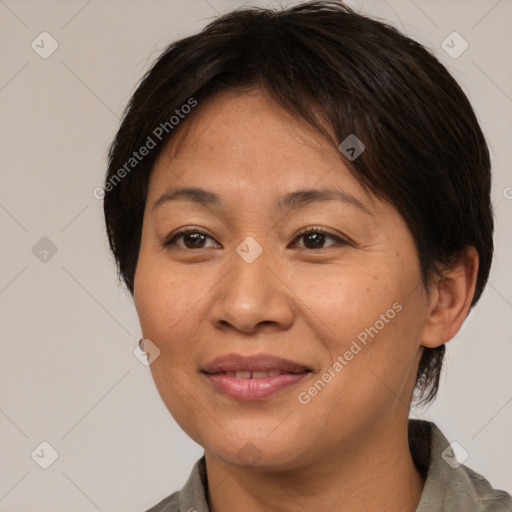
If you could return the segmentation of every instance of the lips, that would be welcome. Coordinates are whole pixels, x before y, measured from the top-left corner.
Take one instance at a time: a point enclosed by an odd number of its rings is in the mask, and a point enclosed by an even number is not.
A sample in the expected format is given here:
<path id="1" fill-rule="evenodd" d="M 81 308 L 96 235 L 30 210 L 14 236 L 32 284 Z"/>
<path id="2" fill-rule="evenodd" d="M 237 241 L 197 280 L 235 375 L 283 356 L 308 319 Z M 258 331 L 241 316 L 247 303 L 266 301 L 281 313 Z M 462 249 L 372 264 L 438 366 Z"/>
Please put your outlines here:
<path id="1" fill-rule="evenodd" d="M 202 368 L 202 372 L 205 376 L 214 390 L 224 395 L 237 400 L 263 400 L 284 389 L 295 385 L 309 374 L 312 370 L 303 364 L 269 355 L 245 356 L 237 354 L 230 354 L 218 358 L 207 364 Z"/>
<path id="2" fill-rule="evenodd" d="M 277 368 L 265 371 L 227 371 L 221 373 L 231 377 L 242 379 L 240 378 L 248 379 L 250 378 L 255 379 L 271 377 L 275 377 L 280 375 L 283 373 L 290 373 L 288 372 L 284 372 Z"/>
<path id="3" fill-rule="evenodd" d="M 303 373 L 311 370 L 308 366 L 289 360 L 266 354 L 259 355 L 245 356 L 238 354 L 230 354 L 216 358 L 202 367 L 203 372 L 209 374 L 217 374 L 231 372 L 239 373 L 241 378 L 262 378 L 258 374 L 264 372 L 299 373 Z M 251 372 L 251 376 L 247 376 L 247 372 Z M 275 375 L 268 375 L 269 377 Z"/>

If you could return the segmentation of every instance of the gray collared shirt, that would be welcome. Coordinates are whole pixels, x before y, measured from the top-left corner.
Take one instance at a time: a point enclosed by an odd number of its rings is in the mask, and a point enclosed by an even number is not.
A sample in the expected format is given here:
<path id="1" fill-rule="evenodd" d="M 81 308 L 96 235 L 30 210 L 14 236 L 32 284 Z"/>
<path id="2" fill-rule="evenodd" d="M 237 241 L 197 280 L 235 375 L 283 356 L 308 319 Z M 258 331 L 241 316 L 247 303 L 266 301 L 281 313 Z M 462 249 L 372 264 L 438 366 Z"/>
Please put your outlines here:
<path id="1" fill-rule="evenodd" d="M 425 485 L 416 512 L 512 512 L 512 496 L 503 491 L 493 489 L 487 480 L 467 467 L 457 463 L 448 441 L 434 423 L 418 420 L 409 420 L 409 445 L 413 459 L 418 469 L 425 477 Z M 146 512 L 209 512 L 206 495 L 207 485 L 205 459 L 203 457 L 196 462 L 186 483 L 181 490 L 174 493 Z"/>

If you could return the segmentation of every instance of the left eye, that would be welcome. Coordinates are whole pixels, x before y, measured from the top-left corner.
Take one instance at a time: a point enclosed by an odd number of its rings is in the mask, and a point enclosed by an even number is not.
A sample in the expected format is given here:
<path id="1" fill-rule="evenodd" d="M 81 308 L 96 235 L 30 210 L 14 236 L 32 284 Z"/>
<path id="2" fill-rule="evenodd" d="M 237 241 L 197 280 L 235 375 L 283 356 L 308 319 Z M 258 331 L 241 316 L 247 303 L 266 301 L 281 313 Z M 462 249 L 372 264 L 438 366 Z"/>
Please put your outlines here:
<path id="1" fill-rule="evenodd" d="M 324 231 L 320 229 L 315 229 L 307 231 L 301 233 L 295 240 L 303 239 L 303 243 L 304 247 L 300 247 L 298 248 L 313 249 L 320 249 L 325 248 L 324 245 L 326 239 L 334 240 L 334 243 L 329 245 L 328 247 L 333 245 L 346 243 L 345 241 L 334 235 Z"/>

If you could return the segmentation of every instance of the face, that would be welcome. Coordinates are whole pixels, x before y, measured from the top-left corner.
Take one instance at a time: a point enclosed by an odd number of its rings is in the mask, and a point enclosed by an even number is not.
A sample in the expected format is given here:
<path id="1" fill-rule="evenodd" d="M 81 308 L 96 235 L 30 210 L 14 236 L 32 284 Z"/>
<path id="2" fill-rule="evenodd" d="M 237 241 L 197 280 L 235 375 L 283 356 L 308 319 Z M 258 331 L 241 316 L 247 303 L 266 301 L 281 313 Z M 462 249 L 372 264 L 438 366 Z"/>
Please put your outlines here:
<path id="1" fill-rule="evenodd" d="M 150 368 L 162 399 L 177 422 L 190 437 L 225 463 L 240 465 L 257 462 L 261 467 L 297 467 L 337 451 L 349 452 L 353 447 L 379 439 L 406 424 L 421 346 L 422 333 L 429 304 L 422 281 L 413 237 L 397 209 L 363 190 L 344 165 L 341 153 L 301 120 L 294 119 L 260 91 L 240 93 L 224 92 L 199 105 L 158 159 L 150 177 L 134 291 L 135 303 L 143 333 L 161 352 Z"/>

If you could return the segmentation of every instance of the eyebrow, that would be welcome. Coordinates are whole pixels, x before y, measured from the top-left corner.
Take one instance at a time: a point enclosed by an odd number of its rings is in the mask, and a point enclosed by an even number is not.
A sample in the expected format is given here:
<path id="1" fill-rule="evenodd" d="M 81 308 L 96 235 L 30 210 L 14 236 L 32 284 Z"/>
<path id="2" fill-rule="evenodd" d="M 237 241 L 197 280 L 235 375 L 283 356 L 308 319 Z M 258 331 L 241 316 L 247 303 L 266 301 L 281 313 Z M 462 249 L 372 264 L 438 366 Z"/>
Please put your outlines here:
<path id="1" fill-rule="evenodd" d="M 348 204 L 357 208 L 368 215 L 373 215 L 371 211 L 357 198 L 348 192 L 341 190 L 329 188 L 330 189 L 309 189 L 299 190 L 288 193 L 277 201 L 276 206 L 279 210 L 289 209 L 290 210 L 295 210 L 316 202 L 335 200 Z M 162 194 L 155 202 L 152 208 L 153 211 L 165 203 L 177 200 L 187 200 L 203 206 L 217 208 L 221 207 L 223 203 L 219 195 L 198 187 L 181 188 L 172 189 Z"/>

